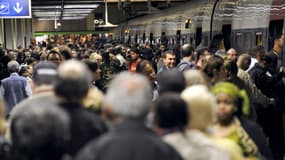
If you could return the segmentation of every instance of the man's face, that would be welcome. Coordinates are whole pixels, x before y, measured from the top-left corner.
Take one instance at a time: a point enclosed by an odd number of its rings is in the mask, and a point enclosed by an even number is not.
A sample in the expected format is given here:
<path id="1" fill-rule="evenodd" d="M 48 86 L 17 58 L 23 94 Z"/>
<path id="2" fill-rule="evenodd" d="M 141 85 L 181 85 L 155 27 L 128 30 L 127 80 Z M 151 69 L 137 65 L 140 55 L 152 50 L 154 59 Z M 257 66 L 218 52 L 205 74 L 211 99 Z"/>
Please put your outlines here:
<path id="1" fill-rule="evenodd" d="M 281 48 L 283 47 L 284 43 L 284 35 L 282 35 L 277 41 L 278 46 Z"/>
<path id="2" fill-rule="evenodd" d="M 169 68 L 174 68 L 176 65 L 176 56 L 172 54 L 166 54 L 166 56 L 163 61 L 165 66 Z"/>
<path id="3" fill-rule="evenodd" d="M 232 50 L 228 51 L 227 55 L 228 53 L 228 58 L 232 60 L 237 61 L 238 55 L 236 51 L 235 50 Z"/>
<path id="4" fill-rule="evenodd" d="M 132 51 L 131 50 L 130 55 L 132 61 L 136 61 L 138 57 L 138 54 Z"/>

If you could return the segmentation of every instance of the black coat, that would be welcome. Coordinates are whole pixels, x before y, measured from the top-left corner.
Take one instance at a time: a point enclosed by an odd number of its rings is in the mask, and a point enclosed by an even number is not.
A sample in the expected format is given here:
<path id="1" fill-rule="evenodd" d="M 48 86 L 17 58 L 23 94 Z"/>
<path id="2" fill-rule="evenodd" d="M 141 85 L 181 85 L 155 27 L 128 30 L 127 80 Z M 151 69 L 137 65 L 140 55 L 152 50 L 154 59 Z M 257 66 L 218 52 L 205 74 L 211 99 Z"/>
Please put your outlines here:
<path id="1" fill-rule="evenodd" d="M 107 131 L 107 128 L 105 124 L 101 118 L 94 113 L 90 112 L 83 108 L 83 106 L 78 103 L 61 103 L 60 106 L 65 110 L 66 110 L 69 115 L 71 123 L 70 130 L 71 136 L 70 138 L 65 145 L 65 149 L 68 154 L 72 156 L 76 155 L 79 150 L 83 148 L 83 146 L 93 139 L 98 137 Z"/>
<path id="2" fill-rule="evenodd" d="M 96 141 L 96 140 L 91 143 L 83 150 L 79 154 L 76 158 L 76 160 L 160 160 L 183 160 L 180 156 L 175 150 L 165 143 L 141 122 L 142 121 L 133 120 L 128 120 L 114 126 L 113 130 Z"/>
<path id="3" fill-rule="evenodd" d="M 264 157 L 268 160 L 272 160 L 273 159 L 271 151 L 269 147 L 269 145 L 266 140 L 266 137 L 262 129 L 257 123 L 246 118 L 241 117 L 240 120 L 242 126 L 248 134 L 253 141 L 254 141 L 257 146 L 259 151 L 263 157 Z"/>
<path id="4" fill-rule="evenodd" d="M 254 67 L 249 71 L 249 73 L 253 81 L 258 88 L 267 96 L 272 98 L 275 95 L 272 95 L 273 91 L 274 88 L 278 88 L 279 83 L 280 84 L 282 76 L 282 74 L 275 74 L 271 76 L 268 75 L 266 69 L 265 69 L 257 63 L 256 63 Z"/>

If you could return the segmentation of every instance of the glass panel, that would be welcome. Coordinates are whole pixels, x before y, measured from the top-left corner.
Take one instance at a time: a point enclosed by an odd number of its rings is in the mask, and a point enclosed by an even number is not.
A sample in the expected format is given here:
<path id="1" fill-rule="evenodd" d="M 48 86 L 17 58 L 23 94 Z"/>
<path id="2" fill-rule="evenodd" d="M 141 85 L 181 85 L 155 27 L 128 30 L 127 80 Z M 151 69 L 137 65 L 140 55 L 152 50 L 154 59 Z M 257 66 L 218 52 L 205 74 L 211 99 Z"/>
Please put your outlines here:
<path id="1" fill-rule="evenodd" d="M 257 32 L 256 35 L 256 46 L 262 46 L 263 45 L 262 36 L 262 32 Z"/>

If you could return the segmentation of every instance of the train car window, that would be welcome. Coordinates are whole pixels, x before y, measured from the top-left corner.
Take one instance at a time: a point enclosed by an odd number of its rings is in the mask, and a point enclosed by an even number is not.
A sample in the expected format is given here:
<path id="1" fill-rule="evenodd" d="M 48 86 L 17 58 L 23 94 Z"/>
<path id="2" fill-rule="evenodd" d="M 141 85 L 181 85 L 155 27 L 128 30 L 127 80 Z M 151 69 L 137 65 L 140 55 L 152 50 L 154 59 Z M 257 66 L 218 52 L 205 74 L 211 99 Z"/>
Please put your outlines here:
<path id="1" fill-rule="evenodd" d="M 251 48 L 252 40 L 253 40 L 252 37 L 252 33 L 250 32 L 244 32 L 242 33 L 236 33 L 235 38 L 236 44 L 236 48 L 238 51 L 239 52 L 243 52 L 249 50 Z"/>
<path id="2" fill-rule="evenodd" d="M 262 32 L 256 32 L 256 46 L 263 46 L 262 36 Z"/>

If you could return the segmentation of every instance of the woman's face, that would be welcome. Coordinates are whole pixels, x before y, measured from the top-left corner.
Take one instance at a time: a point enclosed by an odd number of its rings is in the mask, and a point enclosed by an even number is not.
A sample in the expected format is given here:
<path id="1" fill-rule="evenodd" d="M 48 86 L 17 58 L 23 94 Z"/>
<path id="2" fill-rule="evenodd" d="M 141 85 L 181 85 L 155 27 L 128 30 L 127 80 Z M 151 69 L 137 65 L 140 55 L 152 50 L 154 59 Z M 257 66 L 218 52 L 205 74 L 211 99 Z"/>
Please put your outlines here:
<path id="1" fill-rule="evenodd" d="M 234 103 L 234 99 L 228 95 L 223 93 L 216 95 L 217 105 L 217 114 L 218 122 L 221 123 L 227 123 L 232 120 L 234 112 L 236 111 L 236 107 Z"/>
<path id="2" fill-rule="evenodd" d="M 156 78 L 156 74 L 153 68 L 150 64 L 147 64 L 144 68 L 144 74 L 152 81 L 154 81 Z"/>

